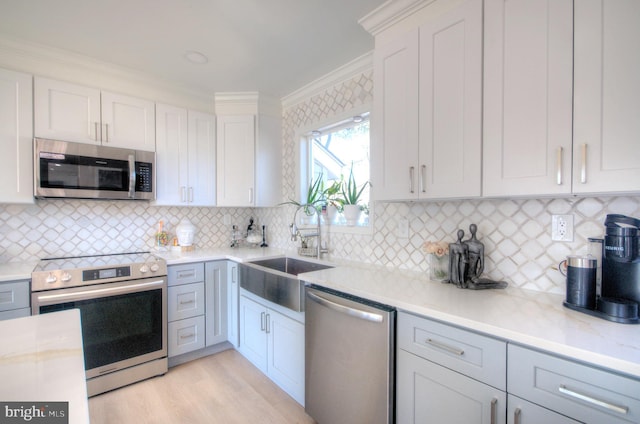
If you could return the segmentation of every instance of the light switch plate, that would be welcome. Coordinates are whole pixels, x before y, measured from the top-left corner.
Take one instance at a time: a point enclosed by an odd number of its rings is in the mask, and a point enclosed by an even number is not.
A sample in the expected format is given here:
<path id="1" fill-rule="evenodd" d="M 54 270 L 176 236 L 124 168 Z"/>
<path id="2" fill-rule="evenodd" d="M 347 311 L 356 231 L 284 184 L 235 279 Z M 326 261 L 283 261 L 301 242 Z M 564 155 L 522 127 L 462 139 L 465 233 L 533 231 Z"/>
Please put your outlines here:
<path id="1" fill-rule="evenodd" d="M 570 215 L 552 215 L 552 241 L 564 241 L 573 242 L 573 229 L 574 219 L 573 215 L 569 214 Z"/>

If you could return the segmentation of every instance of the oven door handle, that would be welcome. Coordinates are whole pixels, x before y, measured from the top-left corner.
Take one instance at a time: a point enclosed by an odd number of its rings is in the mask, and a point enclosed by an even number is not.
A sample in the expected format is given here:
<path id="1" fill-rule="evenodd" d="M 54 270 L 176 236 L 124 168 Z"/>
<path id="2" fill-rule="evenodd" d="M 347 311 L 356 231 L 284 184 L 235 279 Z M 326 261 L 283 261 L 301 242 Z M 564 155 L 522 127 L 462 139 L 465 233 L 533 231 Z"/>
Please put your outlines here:
<path id="1" fill-rule="evenodd" d="M 37 300 L 40 305 L 69 302 L 92 299 L 108 296 L 113 296 L 122 294 L 126 294 L 134 292 L 152 290 L 157 286 L 162 288 L 165 283 L 164 280 L 156 280 L 154 281 L 130 284 L 124 286 L 112 287 L 96 288 L 68 293 L 53 293 L 45 292 L 37 296 Z"/>

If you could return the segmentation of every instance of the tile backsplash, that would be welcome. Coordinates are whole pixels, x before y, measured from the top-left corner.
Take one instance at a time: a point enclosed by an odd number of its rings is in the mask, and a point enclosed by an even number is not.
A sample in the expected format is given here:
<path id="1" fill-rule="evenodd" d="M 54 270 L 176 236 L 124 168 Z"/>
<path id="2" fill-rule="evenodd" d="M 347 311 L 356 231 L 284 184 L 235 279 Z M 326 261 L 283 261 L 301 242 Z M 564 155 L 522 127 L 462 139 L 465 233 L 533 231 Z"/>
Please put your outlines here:
<path id="1" fill-rule="evenodd" d="M 640 196 L 601 197 L 524 199 L 485 199 L 433 202 L 376 203 L 371 209 L 372 233 L 365 234 L 331 233 L 329 240 L 330 256 L 368 263 L 427 272 L 428 268 L 426 256 L 421 248 L 424 241 L 454 241 L 457 229 L 462 228 L 467 234 L 470 223 L 478 224 L 478 237 L 485 245 L 485 275 L 493 279 L 504 280 L 515 286 L 546 292 L 564 293 L 564 279 L 556 269 L 556 265 L 568 254 L 587 251 L 587 237 L 603 235 L 603 220 L 609 212 L 640 217 Z M 250 217 L 254 216 L 258 225 L 267 224 L 269 246 L 292 250 L 298 245 L 291 241 L 288 229 L 294 210 L 291 206 L 258 209 L 155 206 L 146 202 L 44 199 L 30 205 L 0 205 L 0 262 L 18 262 L 50 257 L 146 250 L 152 250 L 158 222 L 163 220 L 169 233 L 174 236 L 175 228 L 183 217 L 189 218 L 197 228 L 195 243 L 201 247 L 219 247 L 229 245 L 231 230 L 226 221 L 245 229 Z M 295 191 L 297 131 L 371 103 L 373 94 L 372 71 L 358 75 L 285 110 L 283 118 L 283 199 L 293 198 Z M 552 214 L 574 214 L 574 242 L 551 241 L 551 218 Z M 397 237 L 396 231 L 399 218 L 409 221 L 409 238 Z"/>

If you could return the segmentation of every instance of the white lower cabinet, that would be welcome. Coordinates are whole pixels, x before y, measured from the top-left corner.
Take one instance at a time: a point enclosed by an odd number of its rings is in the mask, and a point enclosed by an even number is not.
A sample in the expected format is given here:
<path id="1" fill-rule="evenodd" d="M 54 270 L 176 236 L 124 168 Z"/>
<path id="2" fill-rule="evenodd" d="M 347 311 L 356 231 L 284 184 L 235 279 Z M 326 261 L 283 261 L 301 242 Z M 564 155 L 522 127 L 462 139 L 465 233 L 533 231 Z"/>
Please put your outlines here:
<path id="1" fill-rule="evenodd" d="M 205 343 L 207 347 L 227 340 L 227 303 L 227 261 L 215 261 L 205 263 L 205 280 L 204 284 L 205 292 Z"/>
<path id="2" fill-rule="evenodd" d="M 0 320 L 4 320 L 9 319 L 30 316 L 31 314 L 30 301 L 30 280 L 22 280 L 20 281 L 14 281 L 0 282 Z"/>
<path id="3" fill-rule="evenodd" d="M 583 423 L 604 423 L 611 424 L 640 422 L 640 380 L 630 378 L 593 367 L 513 344 L 509 344 L 508 353 L 508 389 L 509 393 Z M 555 421 L 546 420 L 545 423 L 562 423 L 574 421 L 564 421 L 556 417 Z M 532 420 L 525 422 L 544 422 Z M 521 409 L 524 418 L 525 409 Z M 525 424 L 524 419 L 519 422 Z"/>
<path id="4" fill-rule="evenodd" d="M 304 406 L 304 332 L 303 313 L 291 312 L 284 311 L 283 308 L 268 301 L 259 299 L 242 289 L 239 302 L 240 312 L 240 345 L 238 350 L 243 355 L 300 404 Z M 289 315 L 299 315 L 297 320 Z"/>
<path id="5" fill-rule="evenodd" d="M 227 289 L 227 260 L 222 261 L 200 262 L 168 266 L 168 356 L 171 357 L 200 349 L 227 341 L 227 322 L 228 318 L 227 305 L 228 300 Z"/>
<path id="6" fill-rule="evenodd" d="M 205 291 L 204 282 L 194 283 L 168 287 L 168 356 L 171 357 L 205 347 Z"/>
<path id="7" fill-rule="evenodd" d="M 506 393 L 437 364 L 414 355 L 403 350 L 399 350 L 397 360 L 397 423 L 425 423 L 429 422 L 453 424 L 457 423 L 462 424 L 468 423 L 489 424 L 505 423 Z"/>
<path id="8" fill-rule="evenodd" d="M 396 389 L 397 409 L 396 417 L 399 424 L 433 422 L 453 424 L 459 423 L 506 424 L 506 342 L 409 314 L 401 312 L 398 314 L 397 335 Z"/>

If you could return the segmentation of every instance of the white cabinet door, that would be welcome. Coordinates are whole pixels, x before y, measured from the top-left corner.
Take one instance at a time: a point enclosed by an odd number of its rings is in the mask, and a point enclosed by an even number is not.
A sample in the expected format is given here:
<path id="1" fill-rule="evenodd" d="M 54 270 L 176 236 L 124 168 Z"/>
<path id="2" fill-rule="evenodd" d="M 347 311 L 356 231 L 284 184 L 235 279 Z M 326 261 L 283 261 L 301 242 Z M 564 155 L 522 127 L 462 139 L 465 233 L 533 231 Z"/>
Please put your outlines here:
<path id="1" fill-rule="evenodd" d="M 480 424 L 504 424 L 506 420 L 505 411 L 507 406 L 506 401 L 506 393 L 400 349 L 398 350 L 396 383 L 397 423 L 425 423 L 429 422 L 459 424 L 475 423 Z"/>
<path id="2" fill-rule="evenodd" d="M 182 205 L 186 204 L 188 184 L 188 125 L 187 110 L 168 105 L 157 104 L 156 131 L 156 165 L 157 171 L 156 176 L 157 186 L 155 203 L 159 205 Z"/>
<path id="3" fill-rule="evenodd" d="M 559 194 L 569 194 L 571 189 L 572 110 L 573 0 L 544 1 L 532 0 L 484 0 L 484 111 L 483 144 L 483 196 Z"/>
<path id="4" fill-rule="evenodd" d="M 372 196 L 377 200 L 397 200 L 417 198 L 418 194 L 418 113 L 419 102 L 418 71 L 419 62 L 418 55 L 418 30 L 414 29 L 395 40 L 376 48 L 374 54 L 374 113 L 371 120 L 372 132 L 371 138 L 372 182 Z"/>
<path id="5" fill-rule="evenodd" d="M 268 372 L 271 379 L 293 397 L 299 404 L 304 405 L 305 367 L 304 361 L 305 355 L 305 328 L 303 324 L 270 309 L 268 309 L 268 325 L 267 329 L 268 337 Z"/>
<path id="6" fill-rule="evenodd" d="M 102 91 L 101 96 L 101 115 L 102 119 L 101 134 L 101 139 L 106 146 L 128 148 L 147 151 L 156 151 L 155 138 L 155 105 L 153 101 Z"/>
<path id="7" fill-rule="evenodd" d="M 258 303 L 244 296 L 240 296 L 239 306 L 240 310 L 240 343 L 239 352 L 244 356 L 264 373 L 268 374 L 267 345 L 266 320 L 266 308 Z"/>
<path id="8" fill-rule="evenodd" d="M 217 117 L 217 206 L 254 206 L 255 198 L 255 115 L 228 115 Z"/>
<path id="9" fill-rule="evenodd" d="M 206 342 L 206 346 L 210 346 L 227 340 L 227 261 L 205 262 L 205 292 L 206 314 L 205 320 Z"/>
<path id="10" fill-rule="evenodd" d="M 193 111 L 188 111 L 188 190 L 187 195 L 189 204 L 193 206 L 216 206 L 216 143 L 215 116 L 205 113 Z"/>
<path id="11" fill-rule="evenodd" d="M 236 349 L 239 347 L 239 294 L 238 271 L 238 265 L 234 262 L 228 261 L 227 269 L 228 289 L 228 339 L 231 344 L 233 344 Z"/>
<path id="12" fill-rule="evenodd" d="M 92 88 L 45 78 L 35 77 L 34 82 L 34 121 L 35 137 L 86 143 L 100 144 L 101 131 L 100 90 Z"/>
<path id="13" fill-rule="evenodd" d="M 33 134 L 32 125 L 33 121 L 32 104 L 32 79 L 31 75 L 0 69 L 0 145 L 5 159 L 0 171 L 0 177 L 2 181 L 0 185 L 0 203 L 33 203 L 33 163 L 32 142 Z"/>
<path id="14" fill-rule="evenodd" d="M 640 2 L 633 0 L 606 1 L 600 0 L 583 0 L 575 3 L 574 143 L 574 193 L 601 192 L 640 191 Z"/>
<path id="15" fill-rule="evenodd" d="M 419 172 L 418 190 L 420 198 L 476 197 L 481 195 L 482 97 L 482 0 L 468 0 L 461 5 L 431 20 L 420 27 L 420 98 L 419 103 L 420 119 Z"/>

